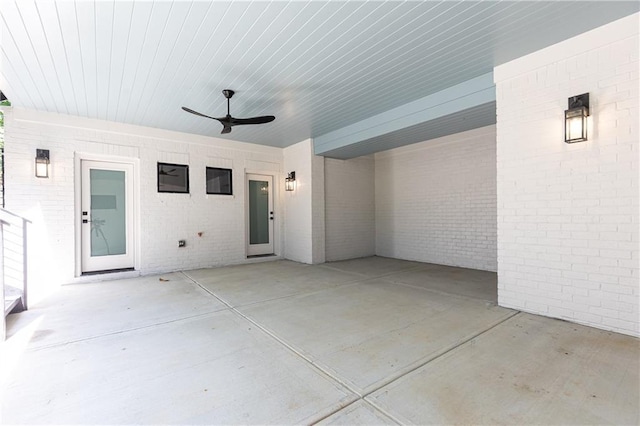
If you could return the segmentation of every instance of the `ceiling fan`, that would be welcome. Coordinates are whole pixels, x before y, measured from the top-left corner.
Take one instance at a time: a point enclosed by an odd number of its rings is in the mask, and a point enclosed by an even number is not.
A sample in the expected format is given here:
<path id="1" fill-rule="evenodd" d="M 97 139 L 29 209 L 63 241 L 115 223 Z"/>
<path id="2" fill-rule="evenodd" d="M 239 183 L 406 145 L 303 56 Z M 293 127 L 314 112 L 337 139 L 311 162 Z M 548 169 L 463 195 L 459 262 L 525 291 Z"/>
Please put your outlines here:
<path id="1" fill-rule="evenodd" d="M 182 109 L 187 112 L 200 116 L 216 120 L 220 122 L 224 126 L 221 134 L 231 133 L 232 126 L 240 125 L 259 124 L 268 123 L 276 119 L 272 115 L 247 118 L 235 118 L 230 115 L 229 100 L 236 93 L 232 90 L 226 89 L 222 91 L 227 100 L 227 116 L 219 118 L 209 116 L 198 112 L 183 106 Z"/>

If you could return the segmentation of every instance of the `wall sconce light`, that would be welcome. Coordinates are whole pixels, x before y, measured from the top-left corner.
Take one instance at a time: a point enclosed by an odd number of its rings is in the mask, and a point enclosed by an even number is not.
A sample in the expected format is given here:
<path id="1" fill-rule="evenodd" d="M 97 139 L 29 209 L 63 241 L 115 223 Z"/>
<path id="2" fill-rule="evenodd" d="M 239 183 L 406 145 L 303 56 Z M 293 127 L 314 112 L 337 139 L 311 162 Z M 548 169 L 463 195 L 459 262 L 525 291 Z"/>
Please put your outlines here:
<path id="1" fill-rule="evenodd" d="M 586 141 L 587 139 L 587 118 L 589 115 L 589 93 L 588 93 L 568 98 L 568 110 L 565 111 L 565 143 L 571 143 Z"/>
<path id="2" fill-rule="evenodd" d="M 295 171 L 291 171 L 293 172 L 290 172 L 285 180 L 285 190 L 288 191 L 294 191 L 296 184 Z"/>
<path id="3" fill-rule="evenodd" d="M 49 174 L 50 154 L 49 150 L 41 149 L 36 149 L 35 168 L 35 176 L 39 178 L 48 178 Z"/>

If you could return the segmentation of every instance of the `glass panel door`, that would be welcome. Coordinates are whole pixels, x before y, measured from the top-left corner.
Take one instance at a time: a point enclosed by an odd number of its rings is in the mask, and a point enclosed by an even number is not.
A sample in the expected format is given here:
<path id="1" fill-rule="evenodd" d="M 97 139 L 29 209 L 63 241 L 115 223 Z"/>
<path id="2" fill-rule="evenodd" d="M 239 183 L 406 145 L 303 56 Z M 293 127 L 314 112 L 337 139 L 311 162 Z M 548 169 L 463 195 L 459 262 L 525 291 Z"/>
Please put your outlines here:
<path id="1" fill-rule="evenodd" d="M 81 210 L 80 214 L 82 273 L 90 272 L 132 268 L 134 264 L 133 211 L 133 164 L 81 160 L 82 171 L 81 188 Z"/>
<path id="2" fill-rule="evenodd" d="M 273 224 L 274 220 L 273 201 L 273 178 L 272 176 L 247 174 L 248 206 L 247 218 L 248 222 L 248 248 L 247 252 L 249 256 L 271 254 L 274 252 L 273 245 Z"/>
<path id="3" fill-rule="evenodd" d="M 249 217 L 250 239 L 250 244 L 269 244 L 269 181 L 257 181 L 249 180 Z"/>
<path id="4" fill-rule="evenodd" d="M 90 213 L 91 243 L 91 256 L 121 255 L 126 253 L 126 208 L 125 185 L 125 171 L 90 169 L 90 182 L 91 202 Z"/>

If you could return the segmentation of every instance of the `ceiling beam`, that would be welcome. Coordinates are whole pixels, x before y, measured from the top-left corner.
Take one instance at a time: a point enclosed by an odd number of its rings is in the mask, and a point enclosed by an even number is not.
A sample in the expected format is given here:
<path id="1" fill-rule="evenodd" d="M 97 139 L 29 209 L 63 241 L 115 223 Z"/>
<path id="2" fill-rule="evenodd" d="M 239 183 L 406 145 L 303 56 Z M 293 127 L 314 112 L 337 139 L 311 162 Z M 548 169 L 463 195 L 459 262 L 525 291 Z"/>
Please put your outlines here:
<path id="1" fill-rule="evenodd" d="M 495 124 L 495 86 L 493 82 L 493 71 L 433 94 L 326 134 L 314 138 L 314 151 L 316 155 L 325 155 L 329 153 L 334 153 L 355 144 L 359 146 L 357 153 L 370 154 L 362 142 L 370 140 L 379 140 L 384 138 L 395 139 L 394 134 L 408 128 L 416 129 L 421 128 L 429 128 L 423 124 L 448 117 L 462 117 L 460 113 L 472 110 L 484 105 L 494 105 L 492 116 L 477 122 L 484 123 L 490 118 Z M 407 140 L 407 144 L 429 139 L 428 134 L 423 140 L 414 130 L 414 136 Z"/>

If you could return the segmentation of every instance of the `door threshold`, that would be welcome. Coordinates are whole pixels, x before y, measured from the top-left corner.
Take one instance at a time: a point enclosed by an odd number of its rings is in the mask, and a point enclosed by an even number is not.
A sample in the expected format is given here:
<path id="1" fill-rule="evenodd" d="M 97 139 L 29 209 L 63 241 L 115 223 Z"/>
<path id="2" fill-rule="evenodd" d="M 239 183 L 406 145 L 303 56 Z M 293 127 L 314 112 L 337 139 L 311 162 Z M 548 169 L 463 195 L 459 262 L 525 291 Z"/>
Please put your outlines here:
<path id="1" fill-rule="evenodd" d="M 116 273 L 133 271 L 136 270 L 133 267 L 129 268 L 124 268 L 107 270 L 93 271 L 86 272 L 82 272 L 81 276 L 86 276 L 103 274 Z"/>
<path id="2" fill-rule="evenodd" d="M 257 258 L 272 257 L 276 256 L 276 254 L 274 253 L 270 253 L 272 254 L 265 254 L 253 255 L 249 255 L 248 254 L 247 259 Z"/>

